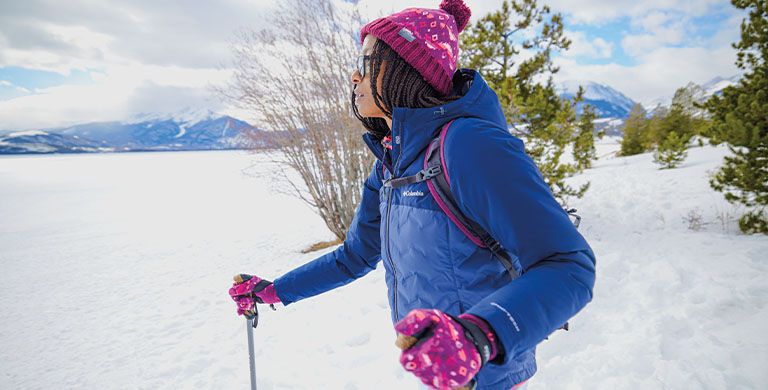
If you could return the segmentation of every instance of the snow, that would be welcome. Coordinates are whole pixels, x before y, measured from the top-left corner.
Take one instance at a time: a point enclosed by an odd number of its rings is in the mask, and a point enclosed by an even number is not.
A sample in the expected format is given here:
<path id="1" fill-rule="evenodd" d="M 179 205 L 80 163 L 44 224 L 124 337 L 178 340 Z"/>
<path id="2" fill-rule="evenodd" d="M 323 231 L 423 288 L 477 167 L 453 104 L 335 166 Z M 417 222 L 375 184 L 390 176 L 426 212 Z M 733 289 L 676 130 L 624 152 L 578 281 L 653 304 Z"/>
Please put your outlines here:
<path id="1" fill-rule="evenodd" d="M 25 136 L 35 136 L 42 135 L 40 136 L 49 135 L 46 132 L 37 130 L 26 130 L 28 131 L 23 131 L 13 132 L 9 134 L 6 135 L 6 138 L 20 137 Z"/>
<path id="2" fill-rule="evenodd" d="M 742 76 L 740 75 L 735 75 L 728 78 L 716 77 L 700 86 L 702 87 L 702 93 L 696 98 L 702 101 L 707 99 L 711 96 L 717 94 L 727 87 L 738 83 Z M 661 96 L 643 103 L 643 107 L 649 112 L 661 107 L 670 107 L 675 91 L 672 91 L 672 94 Z M 696 83 L 690 82 L 685 86 L 689 88 L 696 86 Z"/>
<path id="3" fill-rule="evenodd" d="M 140 113 L 133 116 L 126 121 L 122 122 L 125 124 L 134 124 L 148 122 L 172 120 L 174 123 L 192 125 L 212 118 L 218 117 L 219 115 L 207 108 L 201 107 L 187 107 L 179 111 L 172 113 Z"/>
<path id="4" fill-rule="evenodd" d="M 610 102 L 629 111 L 635 103 L 630 98 L 618 91 L 608 86 L 585 80 L 565 80 L 557 85 L 557 90 L 561 93 L 567 92 L 575 95 L 579 88 L 579 86 L 583 87 L 585 91 L 584 96 L 585 99 L 596 100 L 601 100 Z"/>
<path id="5" fill-rule="evenodd" d="M 178 138 L 183 136 L 186 132 L 186 126 L 182 124 L 183 125 L 179 125 L 179 133 L 177 133 L 174 137 L 174 138 Z"/>
<path id="6" fill-rule="evenodd" d="M 320 219 L 300 201 L 283 193 L 285 186 L 270 179 L 274 168 L 265 156 L 225 151 L 209 152 L 137 153 L 0 157 L 0 287 L 0 308 L 7 319 L 0 333 L 0 388 L 35 388 L 248 388 L 248 359 L 245 320 L 237 315 L 227 292 L 233 275 L 242 271 L 273 278 L 323 253 L 302 254 L 298 251 L 315 242 L 332 238 Z M 575 184 L 588 179 L 592 184 L 585 198 L 574 203 L 583 219 L 581 230 L 598 254 L 594 301 L 570 321 L 571 331 L 557 331 L 538 347 L 539 371 L 530 382 L 530 389 L 767 388 L 768 342 L 763 330 L 768 317 L 768 238 L 742 235 L 736 231 L 737 209 L 708 187 L 706 175 L 720 164 L 727 150 L 708 146 L 689 149 L 689 157 L 680 169 L 658 170 L 648 154 L 619 158 L 611 157 L 618 148 L 617 139 L 609 137 L 599 144 L 596 167 L 570 180 Z M 259 389 L 417 389 L 419 382 L 400 367 L 387 302 L 382 267 L 350 285 L 275 311 L 262 308 L 259 328 L 254 331 Z M 701 214 L 701 226 L 692 230 L 684 218 L 695 220 Z"/>
<path id="7" fill-rule="evenodd" d="M 232 120 L 228 119 L 227 120 L 224 127 L 222 131 L 221 137 L 225 137 L 226 135 L 227 130 L 229 130 L 231 126 L 231 121 Z"/>
<path id="8" fill-rule="evenodd" d="M 702 85 L 702 87 L 705 91 L 705 96 L 708 97 L 713 95 L 721 91 L 729 86 L 738 84 L 742 76 L 740 75 L 735 75 L 729 78 L 717 77 Z"/>

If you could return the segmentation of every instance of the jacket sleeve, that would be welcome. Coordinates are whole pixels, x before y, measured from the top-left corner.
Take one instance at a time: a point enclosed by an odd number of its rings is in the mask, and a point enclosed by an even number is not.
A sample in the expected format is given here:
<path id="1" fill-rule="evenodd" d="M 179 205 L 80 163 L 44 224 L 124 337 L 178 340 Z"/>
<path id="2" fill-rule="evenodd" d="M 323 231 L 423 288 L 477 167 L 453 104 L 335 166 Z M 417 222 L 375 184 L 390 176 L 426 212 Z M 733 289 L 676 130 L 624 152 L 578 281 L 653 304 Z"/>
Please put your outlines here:
<path id="1" fill-rule="evenodd" d="M 444 150 L 451 189 L 462 212 L 476 221 L 494 237 L 511 256 L 521 276 L 488 296 L 467 311 L 484 319 L 493 327 L 504 351 L 504 362 L 524 351 L 534 347 L 566 322 L 591 301 L 595 277 L 595 257 L 590 247 L 573 225 L 567 214 L 555 199 L 531 158 L 525 153 L 522 141 L 500 128 L 478 120 L 464 120 L 461 126 L 458 120 L 446 134 Z"/>
<path id="2" fill-rule="evenodd" d="M 274 281 L 275 289 L 284 306 L 322 293 L 347 284 L 375 269 L 381 259 L 379 227 L 380 223 L 379 198 L 379 190 L 381 186 L 381 163 L 377 161 L 371 173 L 364 184 L 360 203 L 348 231 L 344 243 L 335 250 L 297 268 L 287 273 Z"/>

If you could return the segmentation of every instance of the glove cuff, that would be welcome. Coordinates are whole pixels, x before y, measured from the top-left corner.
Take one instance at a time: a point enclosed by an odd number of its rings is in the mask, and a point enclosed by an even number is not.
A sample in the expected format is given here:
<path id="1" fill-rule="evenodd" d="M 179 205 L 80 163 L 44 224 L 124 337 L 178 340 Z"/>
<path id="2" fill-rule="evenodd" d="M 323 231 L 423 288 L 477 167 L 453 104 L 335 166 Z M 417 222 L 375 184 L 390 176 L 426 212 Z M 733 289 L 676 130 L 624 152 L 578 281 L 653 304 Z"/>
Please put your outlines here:
<path id="1" fill-rule="evenodd" d="M 282 303 L 276 291 L 273 283 L 269 282 L 269 284 L 260 291 L 254 294 L 255 295 L 262 300 L 262 302 L 267 304 Z"/>
<path id="2" fill-rule="evenodd" d="M 482 358 L 482 365 L 492 360 L 498 355 L 498 349 L 495 334 L 490 326 L 481 318 L 474 315 L 465 313 L 460 315 L 456 319 L 466 331 L 468 337 L 475 345 Z"/>

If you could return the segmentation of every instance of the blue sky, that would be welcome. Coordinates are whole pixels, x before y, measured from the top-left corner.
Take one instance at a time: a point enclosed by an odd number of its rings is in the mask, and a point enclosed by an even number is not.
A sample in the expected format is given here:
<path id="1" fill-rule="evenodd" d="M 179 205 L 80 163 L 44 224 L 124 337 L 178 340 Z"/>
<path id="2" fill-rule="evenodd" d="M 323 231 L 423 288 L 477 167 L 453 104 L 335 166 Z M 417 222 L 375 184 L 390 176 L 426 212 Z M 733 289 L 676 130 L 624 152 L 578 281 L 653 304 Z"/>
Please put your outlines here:
<path id="1" fill-rule="evenodd" d="M 589 40 L 602 39 L 612 45 L 611 55 L 607 57 L 591 56 L 579 56 L 577 62 L 584 65 L 613 63 L 625 66 L 633 66 L 638 65 L 639 59 L 631 55 L 624 50 L 622 40 L 627 36 L 647 33 L 649 29 L 640 25 L 633 25 L 633 18 L 629 16 L 622 16 L 607 22 L 599 23 L 575 23 L 566 18 L 565 29 L 570 33 L 583 32 Z M 710 12 L 700 16 L 690 16 L 681 11 L 673 10 L 664 10 L 673 20 L 690 17 L 690 21 L 685 26 L 686 38 L 684 42 L 665 44 L 666 47 L 678 48 L 693 45 L 699 45 L 706 48 L 712 39 L 723 30 L 723 24 L 728 22 L 728 20 L 738 14 L 734 8 L 724 3 L 723 5 L 713 7 Z"/>
<path id="2" fill-rule="evenodd" d="M 188 2 L 177 0 L 158 2 L 148 0 L 116 1 L 105 4 L 74 0 L 63 3 L 51 0 L 31 0 L 23 2 L 0 2 L 0 129 L 25 129 L 58 126 L 87 121 L 124 119 L 138 112 L 174 111 L 189 107 L 205 107 L 221 111 L 230 110 L 211 94 L 210 86 L 225 83 L 231 72 L 227 65 L 231 57 L 229 45 L 236 29 L 269 27 L 268 12 L 275 3 L 268 1 Z M 737 39 L 741 13 L 724 0 L 647 0 L 639 4 L 633 0 L 581 0 L 550 0 L 547 4 L 565 16 L 566 34 L 574 41 L 570 51 L 556 55 L 555 63 L 562 68 L 555 81 L 592 81 L 608 85 L 643 103 L 669 95 L 689 82 L 704 83 L 717 76 L 729 77 L 739 73 L 734 64 L 735 52 L 729 45 Z M 436 8 L 440 1 L 396 0 L 385 3 L 372 0 L 359 0 L 363 14 L 369 19 L 411 6 Z M 502 0 L 467 0 L 474 19 L 498 8 Z"/>
<path id="3" fill-rule="evenodd" d="M 71 85 L 82 84 L 89 84 L 94 82 L 91 73 L 92 69 L 71 69 L 66 75 L 58 72 L 13 66 L 0 68 L 0 80 L 4 81 L 0 86 L 0 100 L 8 100 L 17 97 L 36 93 L 41 90 L 48 88 L 67 84 Z"/>

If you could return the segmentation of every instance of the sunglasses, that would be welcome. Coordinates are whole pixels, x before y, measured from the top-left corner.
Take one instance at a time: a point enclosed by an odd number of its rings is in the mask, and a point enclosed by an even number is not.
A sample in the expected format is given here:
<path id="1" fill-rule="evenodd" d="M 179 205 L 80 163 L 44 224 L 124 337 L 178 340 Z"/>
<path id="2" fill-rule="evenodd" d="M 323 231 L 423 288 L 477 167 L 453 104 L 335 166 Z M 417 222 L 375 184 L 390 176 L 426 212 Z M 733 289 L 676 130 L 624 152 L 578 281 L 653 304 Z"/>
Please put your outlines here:
<path id="1" fill-rule="evenodd" d="M 394 60 L 398 57 L 390 56 L 385 56 L 385 57 L 366 55 L 361 55 L 357 57 L 356 63 L 356 67 L 361 77 L 365 77 L 366 74 L 372 58 L 377 58 L 383 60 Z"/>

